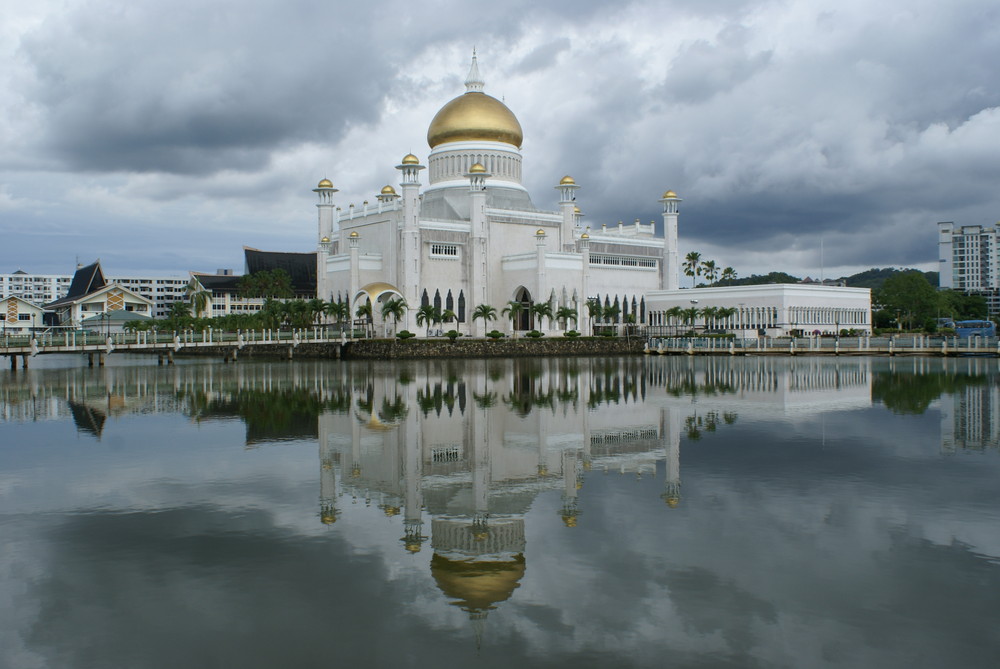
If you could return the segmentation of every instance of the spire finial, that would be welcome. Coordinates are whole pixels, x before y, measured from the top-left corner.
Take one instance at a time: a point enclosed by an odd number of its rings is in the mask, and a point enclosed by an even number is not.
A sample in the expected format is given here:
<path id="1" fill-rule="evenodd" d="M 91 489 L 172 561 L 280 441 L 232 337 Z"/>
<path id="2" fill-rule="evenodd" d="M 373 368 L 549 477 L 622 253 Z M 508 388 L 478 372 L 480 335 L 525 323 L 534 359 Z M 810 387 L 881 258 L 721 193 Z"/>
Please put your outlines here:
<path id="1" fill-rule="evenodd" d="M 471 66 L 467 77 L 465 83 L 468 92 L 482 92 L 484 87 L 484 82 L 478 67 L 476 51 L 474 47 Z"/>

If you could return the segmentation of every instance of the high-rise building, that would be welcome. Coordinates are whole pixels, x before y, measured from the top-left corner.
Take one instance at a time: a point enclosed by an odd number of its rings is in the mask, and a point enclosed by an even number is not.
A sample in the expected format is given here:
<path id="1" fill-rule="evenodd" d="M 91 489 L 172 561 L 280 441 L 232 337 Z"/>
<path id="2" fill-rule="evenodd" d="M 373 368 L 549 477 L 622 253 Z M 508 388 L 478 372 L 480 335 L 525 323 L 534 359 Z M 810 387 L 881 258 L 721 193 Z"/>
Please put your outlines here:
<path id="1" fill-rule="evenodd" d="M 958 226 L 951 222 L 939 222 L 938 244 L 939 248 L 939 284 L 941 288 L 947 288 L 969 293 L 982 294 L 986 299 L 990 314 L 1000 313 L 1000 274 L 998 270 L 998 235 L 1000 231 L 1000 224 L 988 227 L 978 225 Z"/>

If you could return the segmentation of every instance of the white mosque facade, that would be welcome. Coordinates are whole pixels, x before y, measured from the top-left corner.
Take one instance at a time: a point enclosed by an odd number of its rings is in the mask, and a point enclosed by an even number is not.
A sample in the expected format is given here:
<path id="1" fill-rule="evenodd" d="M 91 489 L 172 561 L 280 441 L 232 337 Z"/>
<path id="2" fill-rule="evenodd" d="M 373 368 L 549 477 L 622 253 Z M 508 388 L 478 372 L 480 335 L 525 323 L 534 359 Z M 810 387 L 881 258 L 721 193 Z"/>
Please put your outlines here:
<path id="1" fill-rule="evenodd" d="M 484 84 L 474 55 L 464 94 L 448 102 L 431 121 L 427 136 L 430 152 L 425 166 L 414 154 L 406 155 L 396 167 L 400 174 L 399 189 L 387 184 L 371 203 L 337 207 L 336 190 L 327 178 L 318 183 L 318 296 L 327 300 L 349 300 L 353 313 L 358 305 L 370 299 L 374 318 L 379 319 L 378 303 L 391 299 L 405 298 L 408 313 L 399 326 L 416 330 L 416 311 L 424 304 L 455 312 L 461 332 L 481 335 L 486 328 L 552 329 L 552 322 L 537 322 L 526 307 L 516 324 L 504 321 L 500 311 L 511 301 L 529 307 L 538 302 L 548 302 L 554 314 L 559 308 L 571 308 L 577 315 L 575 324 L 562 323 L 562 328 L 588 331 L 587 298 L 599 298 L 604 306 L 618 305 L 620 320 L 645 321 L 645 292 L 678 289 L 677 223 L 679 198 L 670 190 L 662 196 L 665 236 L 655 236 L 655 223 L 620 225 L 589 232 L 582 224 L 576 195 L 580 187 L 570 175 L 558 180 L 559 211 L 539 211 L 522 183 L 521 125 L 504 103 L 482 92 Z M 499 320 L 487 325 L 470 317 L 477 304 L 495 307 Z"/>

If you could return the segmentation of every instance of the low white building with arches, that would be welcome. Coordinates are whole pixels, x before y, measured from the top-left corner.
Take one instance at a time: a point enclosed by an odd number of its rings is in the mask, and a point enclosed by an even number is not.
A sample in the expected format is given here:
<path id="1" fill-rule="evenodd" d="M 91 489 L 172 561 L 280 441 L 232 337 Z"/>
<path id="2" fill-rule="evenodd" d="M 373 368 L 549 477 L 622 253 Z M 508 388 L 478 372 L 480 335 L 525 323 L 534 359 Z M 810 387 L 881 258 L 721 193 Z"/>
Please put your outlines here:
<path id="1" fill-rule="evenodd" d="M 646 294 L 647 323 L 651 334 L 667 336 L 692 330 L 699 332 L 707 331 L 730 332 L 742 337 L 837 334 L 845 330 L 867 335 L 871 333 L 871 289 L 809 284 L 766 284 L 757 285 L 654 291 Z"/>
<path id="2" fill-rule="evenodd" d="M 645 293 L 678 287 L 677 225 L 679 198 L 672 190 L 662 195 L 664 235 L 655 235 L 656 222 L 607 225 L 591 230 L 584 225 L 577 197 L 582 189 L 570 175 L 555 180 L 559 209 L 547 212 L 536 207 L 522 183 L 522 127 L 503 102 L 483 93 L 484 84 L 474 54 L 464 93 L 444 105 L 432 121 L 426 136 L 430 150 L 425 166 L 416 155 L 408 154 L 397 164 L 398 186 L 388 184 L 362 205 L 338 203 L 333 182 L 324 178 L 314 190 L 318 198 L 317 297 L 329 301 L 348 301 L 353 315 L 361 305 L 370 302 L 377 331 L 382 329 L 381 303 L 402 297 L 408 308 L 397 326 L 419 332 L 416 313 L 423 305 L 454 313 L 454 323 L 442 327 L 480 336 L 489 330 L 590 330 L 589 298 L 611 308 L 617 305 L 616 321 L 645 323 Z M 497 310 L 494 322 L 473 321 L 472 314 L 478 305 L 487 305 Z M 531 307 L 547 303 L 554 317 L 562 309 L 563 321 L 536 314 Z M 517 305 L 513 319 L 502 313 L 513 303 Z M 425 174 L 430 184 L 420 183 Z"/>

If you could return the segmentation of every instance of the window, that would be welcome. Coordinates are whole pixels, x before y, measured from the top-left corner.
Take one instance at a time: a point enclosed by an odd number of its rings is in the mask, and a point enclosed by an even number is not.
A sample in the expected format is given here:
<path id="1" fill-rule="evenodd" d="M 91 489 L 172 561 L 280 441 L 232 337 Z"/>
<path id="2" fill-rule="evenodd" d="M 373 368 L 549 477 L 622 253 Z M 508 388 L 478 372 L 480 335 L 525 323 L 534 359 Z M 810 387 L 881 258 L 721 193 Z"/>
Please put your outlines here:
<path id="1" fill-rule="evenodd" d="M 30 321 L 31 319 L 31 315 L 27 313 L 19 313 L 18 316 L 18 321 Z"/>
<path id="2" fill-rule="evenodd" d="M 432 243 L 431 246 L 430 253 L 431 257 L 452 258 L 458 258 L 459 254 L 457 245 L 440 243 Z"/>

